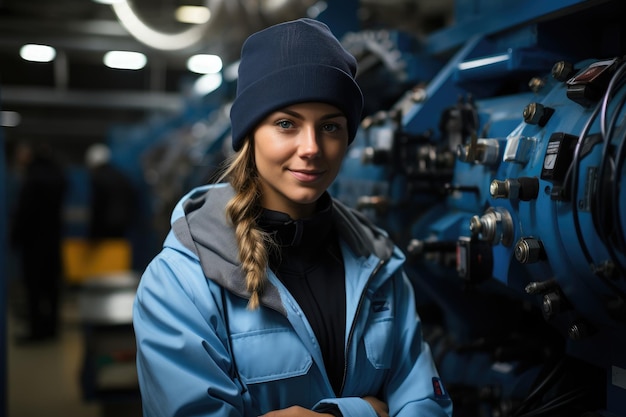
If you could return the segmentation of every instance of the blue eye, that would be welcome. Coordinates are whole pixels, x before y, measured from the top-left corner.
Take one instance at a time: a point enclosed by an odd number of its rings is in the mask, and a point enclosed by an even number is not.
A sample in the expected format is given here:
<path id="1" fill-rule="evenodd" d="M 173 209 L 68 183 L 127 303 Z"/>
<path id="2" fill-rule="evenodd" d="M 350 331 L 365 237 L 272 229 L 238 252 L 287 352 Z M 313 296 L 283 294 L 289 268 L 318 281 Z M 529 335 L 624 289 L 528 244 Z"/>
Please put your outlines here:
<path id="1" fill-rule="evenodd" d="M 340 129 L 340 126 L 337 124 L 331 123 L 327 123 L 329 124 L 324 124 L 322 127 L 325 132 L 331 132 L 329 133 L 335 132 Z"/>
<path id="2" fill-rule="evenodd" d="M 276 124 L 277 126 L 283 129 L 288 129 L 292 127 L 293 127 L 293 123 L 291 121 L 287 120 L 280 120 L 276 122 Z"/>

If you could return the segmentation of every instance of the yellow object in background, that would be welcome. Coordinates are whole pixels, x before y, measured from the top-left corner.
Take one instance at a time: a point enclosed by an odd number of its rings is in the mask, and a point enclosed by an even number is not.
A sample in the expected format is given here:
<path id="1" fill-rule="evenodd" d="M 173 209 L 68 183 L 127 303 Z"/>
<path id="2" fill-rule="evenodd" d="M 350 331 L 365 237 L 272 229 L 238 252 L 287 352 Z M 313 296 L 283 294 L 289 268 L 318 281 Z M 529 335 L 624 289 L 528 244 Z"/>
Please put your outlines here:
<path id="1" fill-rule="evenodd" d="M 94 242 L 81 238 L 68 238 L 63 241 L 63 255 L 65 278 L 69 283 L 76 284 L 82 283 L 86 279 L 99 276 L 131 270 L 132 256 L 132 251 L 130 243 L 125 239 L 104 239 Z"/>

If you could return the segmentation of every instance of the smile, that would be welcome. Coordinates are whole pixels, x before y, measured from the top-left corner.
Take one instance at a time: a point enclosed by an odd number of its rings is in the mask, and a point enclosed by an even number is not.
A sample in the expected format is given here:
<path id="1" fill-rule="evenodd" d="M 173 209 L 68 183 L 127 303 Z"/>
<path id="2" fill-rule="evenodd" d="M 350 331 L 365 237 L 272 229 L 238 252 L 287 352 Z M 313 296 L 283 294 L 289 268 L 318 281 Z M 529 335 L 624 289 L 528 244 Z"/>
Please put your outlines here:
<path id="1" fill-rule="evenodd" d="M 298 180 L 302 182 L 312 182 L 317 180 L 323 175 L 323 171 L 306 171 L 290 170 L 291 174 Z"/>

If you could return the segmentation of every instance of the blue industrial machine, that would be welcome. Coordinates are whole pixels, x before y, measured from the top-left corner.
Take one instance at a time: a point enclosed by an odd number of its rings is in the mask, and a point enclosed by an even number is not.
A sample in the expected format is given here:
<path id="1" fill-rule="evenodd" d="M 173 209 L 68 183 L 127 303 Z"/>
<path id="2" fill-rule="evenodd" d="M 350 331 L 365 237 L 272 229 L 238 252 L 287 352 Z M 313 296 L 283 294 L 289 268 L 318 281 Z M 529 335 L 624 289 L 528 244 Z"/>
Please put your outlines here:
<path id="1" fill-rule="evenodd" d="M 425 37 L 388 27 L 360 32 L 349 18 L 349 28 L 341 27 L 346 2 L 336 1 L 319 18 L 329 24 L 359 61 L 358 79 L 366 98 L 366 116 L 331 192 L 339 199 L 359 209 L 388 231 L 408 256 L 407 270 L 414 284 L 426 339 L 430 342 L 439 370 L 455 403 L 455 417 L 626 416 L 626 223 L 625 160 L 626 4 L 620 0 L 457 0 L 454 7 L 454 24 Z M 195 112 L 159 125 L 161 138 L 155 147 L 151 125 L 130 134 L 127 129 L 112 135 L 112 145 L 131 162 L 142 156 L 141 176 L 154 176 L 152 211 L 163 215 L 183 191 L 206 180 L 227 152 L 229 129 L 226 104 L 212 102 L 200 108 L 208 117 Z M 220 91 L 217 98 L 225 99 L 231 91 Z"/>
<path id="2" fill-rule="evenodd" d="M 426 334 L 455 404 L 455 416 L 626 416 L 626 187 L 625 156 L 626 47 L 625 2 L 569 0 L 549 1 L 458 1 L 455 7 L 455 25 L 429 35 L 412 56 L 426 68 L 438 68 L 433 77 L 408 75 L 416 82 L 393 105 L 366 118 L 333 190 L 337 197 L 365 212 L 395 238 L 409 257 L 408 271 L 415 285 Z"/>

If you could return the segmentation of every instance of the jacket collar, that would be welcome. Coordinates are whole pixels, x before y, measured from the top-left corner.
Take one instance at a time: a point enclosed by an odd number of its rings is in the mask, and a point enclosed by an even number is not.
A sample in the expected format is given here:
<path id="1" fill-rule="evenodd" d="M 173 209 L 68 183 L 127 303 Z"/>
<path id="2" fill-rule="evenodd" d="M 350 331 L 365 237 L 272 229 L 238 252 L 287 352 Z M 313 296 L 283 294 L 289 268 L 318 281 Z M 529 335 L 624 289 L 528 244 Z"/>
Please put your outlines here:
<path id="1" fill-rule="evenodd" d="M 212 186 L 199 188 L 189 194 L 181 203 L 184 214 L 172 222 L 172 232 L 183 246 L 198 256 L 204 275 L 211 280 L 237 295 L 247 299 L 251 296 L 245 286 L 245 276 L 239 265 L 237 244 L 233 227 L 225 214 L 224 207 L 234 194 L 234 190 L 226 183 Z M 340 237 L 351 249 L 356 256 L 368 257 L 374 254 L 383 260 L 391 257 L 394 246 L 384 233 L 373 225 L 365 216 L 345 206 L 336 200 L 329 197 L 328 208 L 321 210 L 332 219 L 328 226 L 334 225 Z M 285 309 L 281 302 L 278 289 L 268 281 L 261 298 L 261 303 L 286 315 Z M 298 225 L 290 223 L 288 229 L 292 228 L 292 242 L 296 239 Z M 285 237 L 288 241 L 289 232 Z"/>

